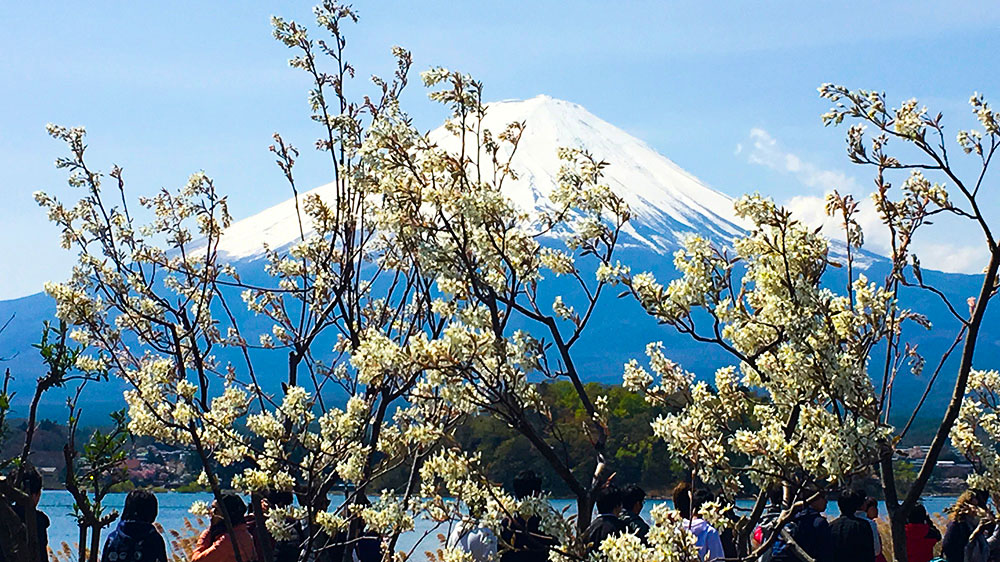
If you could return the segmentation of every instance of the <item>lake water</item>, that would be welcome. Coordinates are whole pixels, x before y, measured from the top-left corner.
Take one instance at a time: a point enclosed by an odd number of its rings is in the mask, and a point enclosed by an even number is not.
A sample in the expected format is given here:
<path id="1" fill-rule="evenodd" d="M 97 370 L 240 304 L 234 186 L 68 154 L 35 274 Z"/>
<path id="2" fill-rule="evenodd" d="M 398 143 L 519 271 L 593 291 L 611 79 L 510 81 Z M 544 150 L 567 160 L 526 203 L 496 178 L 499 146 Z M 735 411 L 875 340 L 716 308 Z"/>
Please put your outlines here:
<path id="1" fill-rule="evenodd" d="M 78 528 L 72 514 L 74 501 L 67 491 L 45 490 L 38 507 L 50 517 L 49 541 L 53 550 L 58 550 L 64 542 L 70 545 L 75 552 L 78 539 Z M 159 504 L 158 523 L 168 530 L 183 530 L 185 518 L 189 519 L 197 526 L 195 519 L 187 510 L 195 500 L 211 502 L 213 496 L 209 493 L 162 493 L 157 495 Z M 401 537 L 398 545 L 399 549 L 409 550 L 417 546 L 416 551 L 435 550 L 438 546 L 437 533 L 447 534 L 445 527 L 435 528 L 433 522 L 417 520 L 415 531 Z M 929 513 L 939 513 L 954 502 L 954 497 L 928 497 L 922 501 Z M 108 495 L 105 499 L 107 508 L 122 509 L 126 493 Z M 570 500 L 552 500 L 552 505 L 558 511 L 568 507 L 569 514 L 575 512 L 575 503 Z M 670 500 L 647 500 L 643 514 L 648 521 L 651 508 L 659 503 L 671 504 Z M 831 519 L 839 515 L 836 502 L 830 502 L 826 514 Z M 738 505 L 746 507 L 753 503 L 740 501 Z M 884 507 L 880 503 L 881 516 L 885 515 Z"/>

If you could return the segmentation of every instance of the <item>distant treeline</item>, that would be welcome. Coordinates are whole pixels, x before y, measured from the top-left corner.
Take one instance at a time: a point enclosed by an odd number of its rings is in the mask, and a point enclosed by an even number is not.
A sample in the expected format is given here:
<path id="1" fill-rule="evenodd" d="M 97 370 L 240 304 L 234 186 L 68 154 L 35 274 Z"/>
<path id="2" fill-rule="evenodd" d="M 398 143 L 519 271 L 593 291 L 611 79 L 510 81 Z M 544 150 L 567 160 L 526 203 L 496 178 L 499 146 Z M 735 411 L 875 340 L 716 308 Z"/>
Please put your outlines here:
<path id="1" fill-rule="evenodd" d="M 651 494 L 664 495 L 682 476 L 684 467 L 669 459 L 663 442 L 653 436 L 650 424 L 657 416 L 667 412 L 664 408 L 651 406 L 642 397 L 619 386 L 588 383 L 586 389 L 589 397 L 607 396 L 609 440 L 607 446 L 609 464 L 616 473 L 615 481 L 621 484 L 638 483 Z M 490 476 L 494 481 L 509 485 L 518 472 L 529 468 L 542 475 L 547 490 L 558 496 L 569 495 L 569 490 L 526 439 L 497 419 L 485 415 L 469 418 L 456 432 L 455 437 L 466 450 L 479 451 Z M 549 406 L 554 428 L 564 428 L 558 435 L 560 440 L 551 442 L 556 451 L 568 459 L 581 481 L 587 481 L 594 472 L 595 462 L 589 436 L 584 432 L 586 413 L 578 395 L 567 380 L 540 384 L 539 390 L 545 403 Z"/>
<path id="2" fill-rule="evenodd" d="M 684 475 L 684 467 L 669 458 L 662 442 L 653 436 L 650 424 L 658 416 L 669 412 L 669 407 L 651 406 L 639 395 L 625 390 L 619 385 L 586 383 L 586 392 L 592 399 L 607 396 L 609 438 L 606 455 L 620 485 L 637 483 L 651 495 L 668 496 L 670 490 Z M 491 416 L 481 415 L 469 418 L 456 428 L 454 438 L 465 450 L 479 452 L 492 480 L 509 486 L 517 472 L 530 469 L 542 475 L 546 489 L 556 496 L 569 496 L 571 492 L 525 437 Z M 557 440 L 550 441 L 555 450 L 566 458 L 582 481 L 594 473 L 595 466 L 590 439 L 584 430 L 586 414 L 578 395 L 567 380 L 540 384 L 538 389 L 550 411 L 553 429 L 562 428 Z M 60 476 L 64 470 L 61 447 L 65 442 L 65 425 L 44 419 L 39 425 L 33 454 L 36 464 L 56 467 Z M 917 419 L 903 446 L 928 443 L 937 425 L 933 419 Z M 25 425 L 19 420 L 12 424 L 11 431 L 0 447 L 5 458 L 14 455 L 19 449 Z M 382 478 L 379 487 L 394 488 L 405 484 L 405 470 Z M 942 459 L 959 460 L 949 447 Z M 239 467 L 221 467 L 224 473 L 237 472 Z M 151 441 L 144 437 L 137 444 L 148 445 Z"/>

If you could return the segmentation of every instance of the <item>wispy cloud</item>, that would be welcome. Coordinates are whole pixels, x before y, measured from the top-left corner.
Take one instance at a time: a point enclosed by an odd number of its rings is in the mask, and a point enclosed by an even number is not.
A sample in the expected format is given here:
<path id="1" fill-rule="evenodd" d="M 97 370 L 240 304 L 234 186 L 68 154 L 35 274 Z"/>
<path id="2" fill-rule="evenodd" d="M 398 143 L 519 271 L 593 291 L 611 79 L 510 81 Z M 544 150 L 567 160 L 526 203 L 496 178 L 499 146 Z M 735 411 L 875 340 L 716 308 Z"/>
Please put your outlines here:
<path id="1" fill-rule="evenodd" d="M 825 196 L 835 190 L 841 193 L 851 193 L 858 199 L 859 206 L 856 218 L 865 233 L 865 249 L 883 255 L 891 254 L 891 243 L 887 229 L 883 225 L 871 200 L 854 179 L 839 171 L 824 169 L 786 149 L 766 130 L 755 128 L 750 131 L 749 145 L 739 144 L 737 154 L 746 153 L 748 162 L 790 175 L 803 185 L 823 193 L 818 195 L 809 194 L 793 196 L 783 204 L 800 220 L 816 228 L 822 228 L 823 234 L 832 239 L 843 240 L 844 234 L 838 221 L 825 214 Z M 947 272 L 966 273 L 979 273 L 986 262 L 986 254 L 982 245 L 941 243 L 939 239 L 931 242 L 919 238 L 914 240 L 912 249 L 920 258 L 925 267 Z"/>
<path id="2" fill-rule="evenodd" d="M 838 190 L 842 192 L 853 192 L 859 187 L 854 179 L 839 171 L 823 169 L 809 162 L 805 161 L 797 155 L 785 149 L 778 142 L 768 131 L 760 128 L 753 128 L 750 132 L 750 145 L 747 158 L 750 163 L 761 165 L 777 171 L 791 174 L 803 184 L 809 187 L 824 191 Z M 740 153 L 747 148 L 738 145 Z"/>

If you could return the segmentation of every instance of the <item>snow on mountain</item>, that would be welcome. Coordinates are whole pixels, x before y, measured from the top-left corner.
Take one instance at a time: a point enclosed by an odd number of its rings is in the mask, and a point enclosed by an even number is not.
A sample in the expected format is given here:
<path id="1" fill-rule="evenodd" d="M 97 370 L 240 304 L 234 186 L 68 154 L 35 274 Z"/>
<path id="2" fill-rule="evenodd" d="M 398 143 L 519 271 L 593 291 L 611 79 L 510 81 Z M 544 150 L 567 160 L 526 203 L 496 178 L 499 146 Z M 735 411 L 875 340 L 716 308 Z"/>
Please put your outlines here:
<path id="1" fill-rule="evenodd" d="M 712 189 L 640 140 L 592 114 L 580 105 L 541 95 L 528 100 L 496 102 L 488 105 L 484 126 L 496 133 L 503 130 L 509 122 L 523 121 L 526 125 L 512 163 L 513 168 L 519 176 L 517 181 L 504 183 L 504 192 L 517 204 L 526 210 L 550 207 L 549 195 L 555 186 L 560 164 L 556 150 L 561 147 L 587 149 L 595 158 L 608 162 L 603 180 L 616 193 L 624 198 L 633 212 L 633 218 L 625 233 L 632 243 L 647 247 L 661 253 L 676 249 L 678 240 L 685 234 L 695 232 L 727 244 L 733 236 L 740 233 L 739 220 L 733 215 L 733 200 L 728 196 Z M 441 128 L 431 134 L 431 138 L 444 147 L 456 140 Z"/>
<path id="2" fill-rule="evenodd" d="M 504 101 L 489 104 L 484 126 L 497 133 L 513 121 L 524 121 L 526 126 L 513 161 L 518 180 L 504 182 L 504 192 L 525 211 L 551 207 L 548 197 L 555 185 L 561 163 L 556 152 L 559 147 L 582 148 L 608 163 L 603 180 L 615 192 L 624 198 L 633 212 L 633 219 L 624 231 L 624 245 L 644 247 L 661 254 L 673 251 L 684 234 L 697 232 L 723 245 L 741 232 L 740 220 L 733 215 L 733 199 L 712 189 L 640 140 L 594 115 L 579 105 L 542 95 L 525 101 Z M 253 259 L 262 255 L 265 241 L 271 248 L 280 248 L 296 241 L 300 232 L 293 198 L 234 224 L 224 233 L 219 251 L 229 260 Z M 431 139 L 445 147 L 457 141 L 441 128 L 430 133 Z M 334 185 L 328 184 L 299 195 L 300 199 L 311 192 L 330 199 L 334 194 Z"/>
<path id="3" fill-rule="evenodd" d="M 296 201 L 294 197 L 245 219 L 233 222 L 224 232 L 219 242 L 218 250 L 221 258 L 228 261 L 251 260 L 263 256 L 265 242 L 270 249 L 279 249 L 298 241 L 302 232 L 309 233 L 309 225 L 304 223 L 300 231 L 299 216 L 296 209 Z M 316 194 L 326 201 L 332 201 L 336 194 L 336 184 L 328 183 L 298 195 L 300 206 L 306 196 Z M 304 221 L 308 218 L 303 214 Z"/>

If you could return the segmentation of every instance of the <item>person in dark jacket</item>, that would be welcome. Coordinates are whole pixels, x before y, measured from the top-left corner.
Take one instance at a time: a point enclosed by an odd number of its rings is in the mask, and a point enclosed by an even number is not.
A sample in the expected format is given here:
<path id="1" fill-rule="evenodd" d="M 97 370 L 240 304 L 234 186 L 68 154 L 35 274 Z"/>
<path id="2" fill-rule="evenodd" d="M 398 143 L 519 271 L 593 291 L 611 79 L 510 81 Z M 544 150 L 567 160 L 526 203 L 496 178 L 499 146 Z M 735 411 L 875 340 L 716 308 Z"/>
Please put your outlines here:
<path id="1" fill-rule="evenodd" d="M 762 515 L 758 525 L 754 530 L 751 536 L 752 542 L 752 546 L 754 550 L 760 549 L 771 537 L 775 530 L 776 525 L 783 509 L 783 495 L 784 491 L 782 486 L 773 484 L 767 488 L 766 492 L 769 502 L 767 507 Z M 771 562 L 772 558 L 772 549 L 765 549 L 758 558 L 758 562 Z"/>
<path id="2" fill-rule="evenodd" d="M 640 515 L 645 501 L 646 495 L 645 491 L 639 486 L 633 484 L 626 487 L 622 492 L 622 504 L 621 519 L 627 531 L 634 534 L 641 539 L 645 543 L 650 527 L 643 519 Z"/>
<path id="3" fill-rule="evenodd" d="M 27 527 L 28 510 L 32 511 L 34 515 L 39 562 L 48 562 L 48 537 L 47 530 L 50 525 L 50 521 L 46 514 L 37 509 L 42 491 L 42 477 L 33 466 L 26 466 L 16 471 L 15 485 L 28 495 L 30 506 L 19 504 L 13 505 L 13 510 L 21 521 Z"/>
<path id="4" fill-rule="evenodd" d="M 868 497 L 862 492 L 853 490 L 843 492 L 837 500 L 841 515 L 831 523 L 830 528 L 834 548 L 838 556 L 845 560 L 850 560 L 860 562 L 875 562 L 875 543 L 870 522 L 858 516 L 856 512 L 860 510 Z"/>
<path id="5" fill-rule="evenodd" d="M 27 533 L 26 528 L 12 506 L 5 497 L 0 502 L 0 562 L 30 562 L 27 550 Z"/>
<path id="6" fill-rule="evenodd" d="M 609 537 L 625 531 L 625 524 L 619 516 L 622 506 L 622 494 L 616 486 L 609 484 L 598 492 L 595 503 L 598 515 L 586 530 L 583 537 L 589 554 L 597 551 L 604 540 Z"/>
<path id="7" fill-rule="evenodd" d="M 970 558 L 980 558 L 985 561 L 989 549 L 984 530 L 980 523 L 980 516 L 985 506 L 980 504 L 980 499 L 974 491 L 968 490 L 960 496 L 951 510 L 950 519 L 942 544 L 942 556 L 949 562 L 967 562 Z M 987 554 L 983 555 L 984 550 Z"/>
<path id="8" fill-rule="evenodd" d="M 101 562 L 167 562 L 167 557 L 165 541 L 153 525 L 158 512 L 158 503 L 154 494 L 147 489 L 133 489 L 127 496 L 121 517 L 115 529 L 110 532 L 105 542 L 101 558 Z"/>
<path id="9" fill-rule="evenodd" d="M 271 504 L 269 499 L 271 492 L 266 492 L 260 500 L 260 519 L 256 516 L 252 500 L 247 510 L 244 520 L 247 529 L 253 540 L 255 553 L 262 559 L 265 552 L 269 552 L 273 554 L 275 543 L 276 542 L 264 523 L 270 510 Z"/>
<path id="10" fill-rule="evenodd" d="M 823 514 L 827 505 L 827 500 L 824 493 L 810 492 L 808 496 L 814 498 L 809 504 L 797 512 L 789 523 L 779 531 L 779 536 L 772 549 L 772 560 L 776 562 L 797 562 L 802 559 L 796 554 L 796 546 L 818 562 L 831 562 L 841 559 L 834 556 L 832 537 L 829 524 Z"/>
<path id="11" fill-rule="evenodd" d="M 726 516 L 733 524 L 719 531 L 719 536 L 722 546 L 725 559 L 738 559 L 738 553 L 736 539 L 735 530 L 738 519 L 734 514 L 735 510 L 733 505 L 726 515 Z M 700 510 L 702 506 L 716 499 L 714 495 L 709 491 L 705 489 L 699 489 L 694 496 L 693 508 L 696 513 Z"/>
<path id="12" fill-rule="evenodd" d="M 550 550 L 559 544 L 557 539 L 539 530 L 541 519 L 536 514 L 526 517 L 520 514 L 516 514 L 502 521 L 498 547 L 500 562 L 547 562 Z M 540 477 L 532 471 L 526 470 L 516 475 L 513 484 L 514 499 L 521 500 L 542 494 Z"/>

